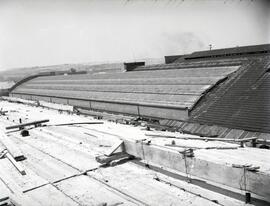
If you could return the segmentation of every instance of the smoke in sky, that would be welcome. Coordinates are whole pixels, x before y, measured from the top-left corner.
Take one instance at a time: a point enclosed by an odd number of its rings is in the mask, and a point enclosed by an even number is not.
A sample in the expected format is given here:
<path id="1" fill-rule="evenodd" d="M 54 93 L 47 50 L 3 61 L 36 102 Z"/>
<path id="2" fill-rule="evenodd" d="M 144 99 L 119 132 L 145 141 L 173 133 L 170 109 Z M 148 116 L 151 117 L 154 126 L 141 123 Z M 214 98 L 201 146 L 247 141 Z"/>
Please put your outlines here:
<path id="1" fill-rule="evenodd" d="M 91 0 L 0 0 L 0 70 L 17 67 L 51 65 L 56 64 L 105 61 L 123 61 L 144 58 L 161 58 L 165 55 L 189 53 L 196 50 L 203 50 L 208 49 L 208 45 L 212 44 L 213 48 L 217 48 L 270 43 L 270 1 L 264 0 L 177 0 L 117 0 L 111 1 Z"/>

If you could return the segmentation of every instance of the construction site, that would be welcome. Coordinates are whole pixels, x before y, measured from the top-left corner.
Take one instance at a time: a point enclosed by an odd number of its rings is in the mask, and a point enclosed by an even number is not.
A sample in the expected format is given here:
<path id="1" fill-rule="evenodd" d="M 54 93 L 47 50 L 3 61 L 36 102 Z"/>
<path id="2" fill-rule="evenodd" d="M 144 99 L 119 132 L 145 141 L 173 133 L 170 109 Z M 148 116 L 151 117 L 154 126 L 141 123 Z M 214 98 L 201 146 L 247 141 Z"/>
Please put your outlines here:
<path id="1" fill-rule="evenodd" d="M 197 51 L 185 55 L 165 56 L 165 64 L 145 65 L 145 62 L 133 62 L 123 63 L 123 68 L 106 71 L 94 70 L 90 72 L 62 72 L 43 72 L 22 78 L 4 92 L 0 99 L 0 205 L 30 206 L 67 205 L 94 205 L 105 206 L 128 205 L 214 205 L 232 206 L 249 205 L 270 205 L 270 109 L 269 98 L 270 44 Z"/>

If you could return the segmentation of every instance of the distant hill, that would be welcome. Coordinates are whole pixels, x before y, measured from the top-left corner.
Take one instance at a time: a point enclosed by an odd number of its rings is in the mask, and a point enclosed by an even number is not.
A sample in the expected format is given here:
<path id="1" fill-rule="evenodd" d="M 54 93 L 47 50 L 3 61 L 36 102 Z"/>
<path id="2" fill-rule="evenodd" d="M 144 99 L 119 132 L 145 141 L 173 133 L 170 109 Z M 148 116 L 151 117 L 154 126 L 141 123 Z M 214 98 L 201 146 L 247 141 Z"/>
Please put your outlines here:
<path id="1" fill-rule="evenodd" d="M 34 75 L 43 72 L 64 71 L 71 71 L 69 70 L 74 69 L 77 71 L 83 71 L 92 72 L 94 69 L 95 71 L 99 70 L 103 71 L 104 70 L 119 70 L 123 67 L 120 63 L 113 63 L 111 64 L 101 64 L 97 65 L 79 64 L 67 64 L 59 65 L 35 67 L 31 67 L 17 68 L 4 71 L 0 72 L 0 81 L 14 81 L 16 82 L 27 76 Z"/>
<path id="2" fill-rule="evenodd" d="M 7 89 L 11 87 L 15 84 L 13 81 L 4 81 L 2 82 L 1 80 L 0 85 L 0 90 L 3 89 Z"/>
<path id="3" fill-rule="evenodd" d="M 106 72 L 119 71 L 123 69 L 123 62 L 119 62 L 115 63 L 93 63 L 71 64 L 63 64 L 59 65 L 43 66 L 27 67 L 10 69 L 5 71 L 0 72 L 0 82 L 7 81 L 12 81 L 16 82 L 27 76 L 33 75 L 37 74 L 41 72 L 65 71 L 71 71 L 69 70 L 74 69 L 77 71 L 87 71 L 88 73 L 97 72 Z M 148 58 L 150 59 L 145 59 L 135 60 L 138 61 L 145 61 L 146 65 L 164 63 L 164 59 L 152 58 Z"/>

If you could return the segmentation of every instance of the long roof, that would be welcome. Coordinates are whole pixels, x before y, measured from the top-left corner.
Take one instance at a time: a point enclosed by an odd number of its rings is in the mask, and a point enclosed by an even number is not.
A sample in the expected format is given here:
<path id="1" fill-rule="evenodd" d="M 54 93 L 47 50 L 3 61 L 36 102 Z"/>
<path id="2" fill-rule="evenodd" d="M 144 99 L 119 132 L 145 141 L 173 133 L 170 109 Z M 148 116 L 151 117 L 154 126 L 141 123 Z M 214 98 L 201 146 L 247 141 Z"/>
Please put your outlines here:
<path id="1" fill-rule="evenodd" d="M 208 50 L 202 51 L 198 51 L 186 56 L 185 59 L 192 59 L 210 57 L 221 56 L 225 57 L 226 55 L 230 56 L 237 55 L 250 55 L 266 53 L 270 54 L 270 44 L 264 44 L 262 45 L 257 45 L 245 46 L 228 48 L 220 49 Z"/>
<path id="2" fill-rule="evenodd" d="M 53 76 L 39 77 L 26 82 L 15 88 L 11 93 L 11 95 L 23 98 L 52 101 L 95 110 L 113 112 L 158 119 L 168 119 L 193 122 L 200 124 L 211 125 L 219 125 L 224 127 L 259 132 L 270 133 L 270 128 L 269 121 L 270 117 L 268 100 L 269 86 L 268 88 L 269 55 L 251 56 L 232 58 L 199 60 L 176 60 L 176 63 L 138 67 L 134 71 L 126 72 L 106 73 L 91 75 L 81 75 Z M 258 46 L 251 46 L 225 49 L 221 51 L 210 51 L 219 53 L 252 52 L 268 51 L 270 45 L 260 45 Z M 181 110 L 187 110 L 187 112 L 181 112 Z"/>
<path id="3" fill-rule="evenodd" d="M 197 68 L 189 68 L 177 69 L 177 65 L 169 70 L 149 71 L 141 71 L 114 73 L 108 74 L 53 76 L 45 76 L 32 79 L 15 88 L 11 93 L 19 95 L 22 94 L 47 97 L 54 97 L 68 99 L 74 99 L 95 102 L 119 103 L 123 105 L 133 104 L 133 105 L 162 107 L 180 109 L 192 109 L 198 100 L 211 88 L 220 81 L 224 79 L 230 74 L 238 69 L 238 66 L 201 67 Z M 131 113 L 127 107 L 126 113 Z"/>

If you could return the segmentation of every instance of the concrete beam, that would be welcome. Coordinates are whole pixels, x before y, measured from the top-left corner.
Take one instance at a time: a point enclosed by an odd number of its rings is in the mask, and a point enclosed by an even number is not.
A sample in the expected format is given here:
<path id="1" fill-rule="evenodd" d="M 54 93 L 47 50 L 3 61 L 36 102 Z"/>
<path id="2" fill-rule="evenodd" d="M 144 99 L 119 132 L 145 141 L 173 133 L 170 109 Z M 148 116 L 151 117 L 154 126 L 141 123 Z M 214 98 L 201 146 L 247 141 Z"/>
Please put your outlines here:
<path id="1" fill-rule="evenodd" d="M 243 191 L 247 191 L 265 198 L 270 202 L 270 174 L 259 172 L 254 172 L 248 171 L 243 168 L 235 168 L 229 165 L 220 164 L 197 157 L 186 157 L 181 153 L 176 150 L 174 150 L 160 146 L 153 145 L 147 144 L 141 141 L 125 140 L 124 139 L 125 151 L 129 154 L 142 159 L 148 162 L 158 165 L 184 173 L 216 183 L 231 187 Z"/>

